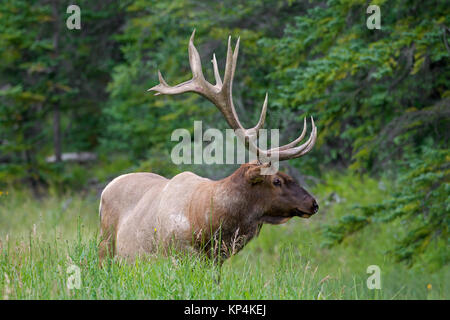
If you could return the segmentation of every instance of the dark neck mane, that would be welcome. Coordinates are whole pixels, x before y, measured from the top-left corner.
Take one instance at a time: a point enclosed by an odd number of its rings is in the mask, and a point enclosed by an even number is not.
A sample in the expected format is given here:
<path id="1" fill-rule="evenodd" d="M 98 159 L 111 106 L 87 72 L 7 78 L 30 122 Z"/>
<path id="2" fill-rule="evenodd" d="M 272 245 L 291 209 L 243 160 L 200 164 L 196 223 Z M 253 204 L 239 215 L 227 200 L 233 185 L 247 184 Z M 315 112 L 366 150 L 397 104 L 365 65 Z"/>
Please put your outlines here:
<path id="1" fill-rule="evenodd" d="M 213 237 L 217 242 L 220 237 L 222 243 L 222 247 L 226 246 L 232 254 L 237 253 L 249 240 L 258 235 L 262 225 L 258 220 L 262 212 L 260 204 L 254 192 L 250 192 L 249 187 L 245 179 L 246 165 L 243 165 L 231 175 L 219 181 L 211 181 L 211 187 L 209 188 L 210 210 L 207 218 L 205 214 L 202 222 L 200 220 L 194 231 L 203 233 L 203 241 L 209 242 Z M 230 252 L 221 254 L 229 255 Z M 208 250 L 212 249 L 208 247 Z"/>

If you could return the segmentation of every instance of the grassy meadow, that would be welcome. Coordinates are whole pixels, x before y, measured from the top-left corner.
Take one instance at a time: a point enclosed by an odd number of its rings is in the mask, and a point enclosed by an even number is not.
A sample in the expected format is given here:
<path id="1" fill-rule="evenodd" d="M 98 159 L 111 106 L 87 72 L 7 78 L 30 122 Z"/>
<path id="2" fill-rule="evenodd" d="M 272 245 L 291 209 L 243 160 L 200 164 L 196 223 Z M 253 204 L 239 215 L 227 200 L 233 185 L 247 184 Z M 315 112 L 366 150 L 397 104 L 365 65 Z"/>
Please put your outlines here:
<path id="1" fill-rule="evenodd" d="M 0 0 L 0 299 L 450 299 L 450 266 L 450 10 L 449 1 L 271 0 L 221 1 L 178 0 L 77 0 L 75 6 L 69 0 Z M 139 171 L 154 172 L 168 178 L 187 170 L 215 180 L 230 175 L 247 156 L 227 129 L 264 128 L 269 131 L 244 130 L 261 149 L 281 147 L 281 169 L 300 182 L 318 199 L 320 211 L 310 219 L 294 218 L 284 225 L 264 225 L 259 236 L 223 264 L 221 269 L 200 258 L 176 253 L 166 256 L 154 255 L 131 264 L 112 258 L 100 269 L 98 260 L 100 192 L 107 183 L 120 174 Z M 369 289 L 367 281 L 373 279 L 372 266 L 380 267 L 381 289 Z M 305 127 L 304 141 L 295 140 Z"/>
<path id="2" fill-rule="evenodd" d="M 60 197 L 50 196 L 38 200 L 26 193 L 12 190 L 2 190 L 0 202 L 0 294 L 2 299 L 449 299 L 450 267 L 435 268 L 425 254 L 422 260 L 410 267 L 394 261 L 386 251 L 402 231 L 401 223 L 370 226 L 345 240 L 338 246 L 327 248 L 320 245 L 323 241 L 322 229 L 324 225 L 348 213 L 355 204 L 368 204 L 380 201 L 389 193 L 388 183 L 367 178 L 335 174 L 324 178 L 329 183 L 322 183 L 310 188 L 318 198 L 321 208 L 318 214 L 308 220 L 296 218 L 281 226 L 264 225 L 260 235 L 235 256 L 225 262 L 221 271 L 221 282 L 217 283 L 218 271 L 214 266 L 198 258 L 175 255 L 167 257 L 154 257 L 149 260 L 139 260 L 131 265 L 113 260 L 103 269 L 98 266 L 97 249 L 99 224 L 98 209 L 99 196 L 92 194 Z M 368 290 L 366 283 L 368 276 L 366 270 L 369 265 L 379 265 L 381 272 L 381 289 Z M 67 284 L 72 274 L 69 268 L 72 264 L 80 267 L 81 285 L 79 289 L 68 289 Z M 438 251 L 443 246 L 438 242 L 434 245 Z"/>

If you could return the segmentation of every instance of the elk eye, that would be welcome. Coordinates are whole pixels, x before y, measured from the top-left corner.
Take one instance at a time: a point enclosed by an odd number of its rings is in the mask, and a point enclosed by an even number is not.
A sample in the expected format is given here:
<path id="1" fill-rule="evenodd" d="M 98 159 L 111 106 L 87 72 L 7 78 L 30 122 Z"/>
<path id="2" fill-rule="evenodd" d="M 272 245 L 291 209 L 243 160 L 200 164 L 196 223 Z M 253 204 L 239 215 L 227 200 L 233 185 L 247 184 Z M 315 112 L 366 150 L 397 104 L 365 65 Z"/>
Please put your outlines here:
<path id="1" fill-rule="evenodd" d="M 276 186 L 281 186 L 281 182 L 280 179 L 276 178 L 273 180 L 273 184 Z"/>

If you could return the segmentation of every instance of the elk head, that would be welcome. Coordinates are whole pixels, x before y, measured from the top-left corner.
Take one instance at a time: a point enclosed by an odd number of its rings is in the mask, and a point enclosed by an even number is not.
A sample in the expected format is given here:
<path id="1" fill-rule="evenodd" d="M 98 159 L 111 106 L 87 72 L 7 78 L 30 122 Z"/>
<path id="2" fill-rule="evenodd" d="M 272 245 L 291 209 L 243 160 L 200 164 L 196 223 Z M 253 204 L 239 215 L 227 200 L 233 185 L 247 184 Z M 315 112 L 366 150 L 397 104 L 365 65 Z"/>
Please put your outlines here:
<path id="1" fill-rule="evenodd" d="M 315 199 L 290 176 L 282 172 L 278 172 L 272 175 L 267 175 L 261 174 L 261 170 L 270 164 L 250 163 L 241 167 L 244 172 L 244 183 L 248 185 L 244 189 L 245 196 L 249 198 L 254 197 L 258 207 L 256 218 L 263 223 L 278 224 L 283 223 L 296 216 L 308 218 L 317 212 L 319 207 Z"/>
<path id="2" fill-rule="evenodd" d="M 298 145 L 305 136 L 307 129 L 305 117 L 303 130 L 300 136 L 293 141 L 285 145 L 267 150 L 260 149 L 255 143 L 255 138 L 264 124 L 267 108 L 268 95 L 266 94 L 259 120 L 255 127 L 248 129 L 243 127 L 237 115 L 232 98 L 232 86 L 237 60 L 239 48 L 239 39 L 238 39 L 233 53 L 231 47 L 231 36 L 229 37 L 225 70 L 223 81 L 220 75 L 215 55 L 212 60 L 213 67 L 216 84 L 214 85 L 208 82 L 203 75 L 200 56 L 193 42 L 195 33 L 195 29 L 191 36 L 188 49 L 190 66 L 193 75 L 192 79 L 175 86 L 169 86 L 158 70 L 159 84 L 149 89 L 148 91 L 156 91 L 155 95 L 163 94 L 174 95 L 189 92 L 193 92 L 201 95 L 213 103 L 220 111 L 229 125 L 245 144 L 246 148 L 257 154 L 258 161 L 242 165 L 233 175 L 243 176 L 246 184 L 245 191 L 249 201 L 260 206 L 259 215 L 260 222 L 276 224 L 282 223 L 295 216 L 307 218 L 314 214 L 318 211 L 318 205 L 315 199 L 292 178 L 286 174 L 279 172 L 272 174 L 265 174 L 263 170 L 270 166 L 270 161 L 281 161 L 301 157 L 310 151 L 316 142 L 317 134 L 317 129 L 311 116 L 312 130 L 309 138 L 304 144 Z"/>

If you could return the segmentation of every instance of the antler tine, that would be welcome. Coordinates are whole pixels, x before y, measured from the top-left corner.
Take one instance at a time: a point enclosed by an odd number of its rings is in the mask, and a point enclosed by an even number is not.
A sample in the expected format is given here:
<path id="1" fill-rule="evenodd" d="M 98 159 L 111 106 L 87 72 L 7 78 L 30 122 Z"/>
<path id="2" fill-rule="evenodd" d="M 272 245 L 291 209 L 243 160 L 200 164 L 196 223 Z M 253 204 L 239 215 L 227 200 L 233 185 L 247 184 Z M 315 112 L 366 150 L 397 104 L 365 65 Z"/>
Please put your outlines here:
<path id="1" fill-rule="evenodd" d="M 223 88 L 222 87 L 222 82 L 218 68 L 218 66 L 215 54 L 213 54 L 213 58 L 211 61 L 213 65 L 215 80 L 216 80 L 216 84 L 215 87 L 219 89 Z"/>
<path id="2" fill-rule="evenodd" d="M 238 38 L 234 51 L 232 50 L 231 43 L 231 36 L 228 37 L 227 56 L 223 81 L 221 79 L 215 54 L 214 53 L 212 61 L 216 83 L 214 86 L 205 79 L 203 74 L 200 56 L 194 45 L 195 29 L 194 29 L 189 41 L 188 51 L 189 53 L 189 61 L 193 77 L 189 80 L 175 86 L 169 86 L 164 79 L 160 71 L 158 71 L 159 84 L 147 90 L 150 91 L 156 91 L 155 95 L 165 94 L 172 95 L 188 92 L 194 92 L 203 96 L 212 102 L 221 111 L 230 127 L 235 130 L 236 134 L 244 140 L 246 147 L 266 158 L 273 158 L 273 155 L 277 156 L 280 161 L 299 157 L 305 154 L 311 150 L 315 143 L 317 138 L 317 129 L 311 116 L 312 127 L 312 131 L 308 140 L 302 145 L 295 147 L 305 136 L 307 130 L 306 117 L 304 120 L 304 126 L 301 135 L 293 141 L 283 146 L 266 150 L 262 150 L 257 147 L 253 139 L 258 136 L 259 130 L 263 127 L 266 116 L 268 100 L 268 94 L 266 94 L 258 123 L 252 129 L 245 129 L 241 124 L 234 107 L 232 95 L 232 87 L 237 61 L 239 50 L 240 38 Z"/>
<path id="3" fill-rule="evenodd" d="M 314 130 L 314 136 L 312 141 L 306 149 L 300 153 L 297 157 L 302 156 L 307 153 L 314 147 L 317 137 L 317 127 L 315 127 Z"/>
<path id="4" fill-rule="evenodd" d="M 273 148 L 269 150 L 261 150 L 250 138 L 248 142 L 250 150 L 257 153 L 258 155 L 270 160 L 274 158 L 280 161 L 297 158 L 309 152 L 313 147 L 316 141 L 317 137 L 317 127 L 315 126 L 313 118 L 311 116 L 312 126 L 312 130 L 311 134 L 309 138 L 305 143 L 300 146 L 296 147 L 291 147 L 299 142 L 306 131 L 304 126 L 303 132 L 300 137 L 288 144 L 282 147 L 277 148 Z"/>
<path id="5" fill-rule="evenodd" d="M 253 129 L 257 131 L 259 131 L 263 126 L 265 121 L 267 109 L 268 97 L 268 93 L 266 92 L 265 98 L 260 116 L 260 118 L 257 124 Z"/>
<path id="6" fill-rule="evenodd" d="M 232 83 L 234 76 L 237 63 L 238 53 L 239 51 L 240 37 L 238 37 L 233 54 L 232 59 L 232 67 L 231 72 L 232 70 L 231 79 L 231 83 Z"/>
<path id="7" fill-rule="evenodd" d="M 231 80 L 233 76 L 233 71 L 232 73 L 233 65 L 233 55 L 231 47 L 231 36 L 229 36 L 228 39 L 227 54 L 225 68 L 224 76 L 223 81 L 224 83 L 222 88 L 222 92 L 230 87 L 232 81 Z"/>
<path id="8" fill-rule="evenodd" d="M 200 56 L 198 52 L 193 43 L 195 35 L 195 29 L 194 29 L 189 41 L 188 51 L 189 55 L 189 61 L 191 70 L 193 75 L 192 79 L 184 82 L 172 87 L 168 85 L 162 76 L 161 72 L 158 71 L 159 84 L 147 90 L 148 91 L 156 91 L 155 95 L 165 94 L 169 95 L 173 95 L 188 92 L 195 92 L 203 95 L 213 101 L 212 95 L 214 95 L 215 88 L 209 83 L 205 80 L 203 73 Z"/>
<path id="9" fill-rule="evenodd" d="M 313 118 L 311 117 L 312 126 L 312 130 L 309 139 L 303 144 L 297 147 L 290 148 L 279 151 L 279 161 L 297 158 L 307 153 L 312 149 L 315 144 L 317 137 L 317 128 L 315 125 Z"/>
<path id="10" fill-rule="evenodd" d="M 188 49 L 189 55 L 189 61 L 190 65 L 193 75 L 193 79 L 198 78 L 205 80 L 203 75 L 201 61 L 200 56 L 197 49 L 195 47 L 193 41 L 194 41 L 195 33 L 195 29 L 194 29 L 189 41 L 189 45 Z"/>
<path id="11" fill-rule="evenodd" d="M 220 96 L 219 104 L 216 106 L 221 110 L 225 117 L 229 125 L 235 130 L 241 130 L 245 132 L 246 130 L 241 124 L 236 112 L 233 101 L 232 92 L 232 87 L 235 70 L 236 67 L 239 49 L 240 38 L 238 38 L 234 51 L 232 50 L 231 41 L 231 34 L 228 38 L 227 53 L 223 82 L 221 86 L 219 94 Z M 215 70 L 215 75 L 217 70 L 214 65 Z M 217 76 L 216 79 L 217 82 Z"/>
<path id="12" fill-rule="evenodd" d="M 305 137 L 307 129 L 306 116 L 304 119 L 304 123 L 302 132 L 300 136 L 298 138 L 291 142 L 283 146 L 276 148 L 273 149 L 273 151 L 281 151 L 289 149 L 296 146 L 301 140 Z"/>

